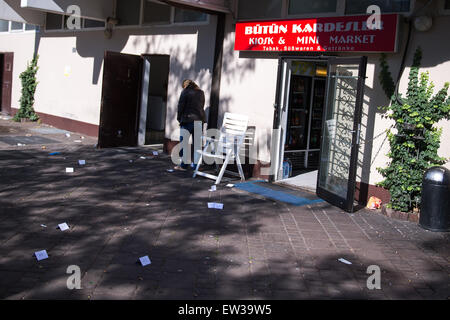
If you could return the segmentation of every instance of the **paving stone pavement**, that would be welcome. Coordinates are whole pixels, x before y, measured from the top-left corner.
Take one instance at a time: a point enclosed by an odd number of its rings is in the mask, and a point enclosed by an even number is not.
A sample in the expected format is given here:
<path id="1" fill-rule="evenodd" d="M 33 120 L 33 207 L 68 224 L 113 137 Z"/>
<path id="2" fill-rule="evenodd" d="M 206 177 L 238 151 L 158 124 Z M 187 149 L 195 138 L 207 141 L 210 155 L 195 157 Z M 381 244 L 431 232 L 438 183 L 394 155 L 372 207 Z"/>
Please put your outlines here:
<path id="1" fill-rule="evenodd" d="M 394 220 L 364 209 L 350 215 L 324 202 L 317 204 L 297 207 L 259 197 L 220 184 L 215 192 L 208 191 L 212 181 L 201 177 L 193 179 L 189 173 L 165 171 L 172 166 L 169 156 L 162 154 L 154 158 L 150 147 L 134 148 L 95 149 L 96 139 L 72 133 L 68 138 L 64 132 L 31 123 L 19 124 L 0 119 L 0 136 L 18 136 L 37 135 L 58 141 L 43 148 L 41 144 L 18 146 L 0 142 L 0 299 L 13 299 L 280 299 L 448 299 L 450 295 L 449 233 L 432 233 L 411 222 Z M 366 268 L 375 264 L 381 269 L 381 290 L 368 290 Z M 72 264 L 81 268 L 81 290 L 67 289 L 67 268 Z M 46 249 L 50 258 L 37 262 L 33 252 Z M 144 254 L 150 257 L 151 265 L 142 268 L 136 261 Z M 222 202 L 224 210 L 207 209 L 207 202 Z M 58 224 L 66 221 L 71 228 L 63 232 L 56 228 Z M 351 266 L 340 262 L 339 257 L 351 261 Z M 74 167 L 74 173 L 65 173 L 65 167 Z M 78 166 L 79 159 L 86 160 L 86 165 Z M 51 157 L 50 152 L 62 152 Z"/>

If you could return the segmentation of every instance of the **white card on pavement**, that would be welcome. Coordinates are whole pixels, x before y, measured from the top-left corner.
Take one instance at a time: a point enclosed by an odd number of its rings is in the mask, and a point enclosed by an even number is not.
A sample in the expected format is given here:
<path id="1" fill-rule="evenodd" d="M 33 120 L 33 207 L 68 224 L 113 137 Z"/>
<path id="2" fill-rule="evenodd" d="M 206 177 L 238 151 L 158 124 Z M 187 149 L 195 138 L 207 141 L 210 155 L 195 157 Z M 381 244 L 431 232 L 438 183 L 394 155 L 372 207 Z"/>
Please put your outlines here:
<path id="1" fill-rule="evenodd" d="M 158 152 L 157 151 L 153 151 L 153 155 L 156 156 L 158 156 Z"/>
<path id="2" fill-rule="evenodd" d="M 72 168 L 66 168 L 66 173 L 73 173 L 74 171 L 74 169 Z"/>
<path id="3" fill-rule="evenodd" d="M 210 191 L 216 191 L 217 189 L 216 190 L 216 185 L 212 185 L 209 190 Z"/>
<path id="4" fill-rule="evenodd" d="M 142 266 L 150 265 L 151 263 L 151 262 L 148 256 L 142 256 L 144 257 L 140 257 L 139 259 L 141 263 Z"/>
<path id="5" fill-rule="evenodd" d="M 85 165 L 86 163 L 86 161 L 84 160 L 78 160 L 79 165 Z"/>
<path id="6" fill-rule="evenodd" d="M 61 231 L 64 231 L 69 229 L 69 225 L 68 227 L 67 223 L 61 223 L 63 224 L 59 224 L 58 226 Z"/>
<path id="7" fill-rule="evenodd" d="M 48 254 L 47 254 L 46 250 L 43 250 L 35 252 L 35 255 L 38 261 L 43 260 L 48 258 Z"/>
<path id="8" fill-rule="evenodd" d="M 222 210 L 224 205 L 221 203 L 208 203 L 208 208 L 217 209 Z"/>
<path id="9" fill-rule="evenodd" d="M 349 261 L 345 259 L 341 258 L 337 260 L 345 264 L 351 265 L 352 263 Z"/>

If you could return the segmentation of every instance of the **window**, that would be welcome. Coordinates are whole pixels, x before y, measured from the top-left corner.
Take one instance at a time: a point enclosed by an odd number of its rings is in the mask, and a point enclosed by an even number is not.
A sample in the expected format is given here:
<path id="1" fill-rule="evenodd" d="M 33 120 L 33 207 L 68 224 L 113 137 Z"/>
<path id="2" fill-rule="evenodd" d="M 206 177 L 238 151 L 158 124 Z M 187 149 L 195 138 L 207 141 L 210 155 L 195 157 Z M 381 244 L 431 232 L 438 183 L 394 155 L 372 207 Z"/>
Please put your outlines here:
<path id="1" fill-rule="evenodd" d="M 84 21 L 84 28 L 104 28 L 105 26 L 105 22 L 103 21 L 88 19 L 83 19 Z"/>
<path id="2" fill-rule="evenodd" d="M 19 22 L 15 22 L 7 20 L 4 20 L 0 19 L 0 32 L 17 32 L 30 31 L 34 31 L 39 30 L 37 26 Z"/>
<path id="3" fill-rule="evenodd" d="M 64 15 L 63 24 L 63 29 L 68 30 L 70 30 L 68 26 L 67 22 L 70 16 L 68 15 Z"/>
<path id="4" fill-rule="evenodd" d="M 207 21 L 207 14 L 202 12 L 190 10 L 175 8 L 174 21 L 175 23 L 192 22 L 196 22 Z"/>
<path id="5" fill-rule="evenodd" d="M 143 22 L 144 24 L 163 23 L 170 23 L 171 17 L 171 7 L 167 5 L 156 3 L 148 0 L 144 0 L 144 5 Z"/>
<path id="6" fill-rule="evenodd" d="M 117 17 L 119 21 L 118 25 L 140 25 L 140 12 L 141 0 L 117 0 L 116 13 L 117 11 Z"/>
<path id="7" fill-rule="evenodd" d="M 25 31 L 32 31 L 36 30 L 36 26 L 34 25 L 26 24 L 25 27 Z"/>
<path id="8" fill-rule="evenodd" d="M 23 31 L 23 23 L 16 22 L 12 21 L 11 24 L 11 31 Z"/>
<path id="9" fill-rule="evenodd" d="M 118 20 L 118 26 L 139 26 L 142 24 L 166 24 L 192 22 L 197 22 L 208 21 L 208 14 L 199 11 L 176 8 L 168 5 L 151 0 L 117 0 L 116 5 L 116 16 Z M 46 25 L 45 29 L 48 31 L 55 30 L 61 30 L 72 31 L 67 26 L 67 21 L 70 16 L 60 14 L 46 13 Z M 105 28 L 106 22 L 101 20 L 82 18 L 81 23 L 81 29 Z M 28 26 L 26 30 L 35 30 L 32 26 Z"/>
<path id="10" fill-rule="evenodd" d="M 282 10 L 282 0 L 240 0 L 238 4 L 238 19 L 259 19 L 280 18 Z"/>
<path id="11" fill-rule="evenodd" d="M 392 12 L 410 12 L 410 0 L 346 0 L 345 8 L 346 14 L 357 14 L 366 13 L 368 6 L 373 5 L 378 5 L 381 9 L 381 13 Z"/>
<path id="12" fill-rule="evenodd" d="M 8 32 L 9 30 L 9 22 L 8 20 L 4 20 L 0 19 L 0 32 Z"/>
<path id="13" fill-rule="evenodd" d="M 75 30 L 70 30 L 67 25 L 67 21 L 70 16 L 66 15 L 63 16 L 58 14 L 47 13 L 45 30 L 64 30 L 77 31 Z M 105 21 L 89 19 L 81 18 L 81 29 L 98 28 L 105 28 Z M 38 26 L 29 25 L 27 24 L 25 30 L 38 30 Z"/>
<path id="14" fill-rule="evenodd" d="M 336 12 L 337 8 L 337 0 L 324 0 L 320 1 L 300 0 L 289 0 L 288 14 L 291 15 L 302 14 L 319 13 Z"/>
<path id="15" fill-rule="evenodd" d="M 48 30 L 58 30 L 62 29 L 62 15 L 50 13 L 47 13 L 46 16 L 46 25 L 45 29 Z"/>

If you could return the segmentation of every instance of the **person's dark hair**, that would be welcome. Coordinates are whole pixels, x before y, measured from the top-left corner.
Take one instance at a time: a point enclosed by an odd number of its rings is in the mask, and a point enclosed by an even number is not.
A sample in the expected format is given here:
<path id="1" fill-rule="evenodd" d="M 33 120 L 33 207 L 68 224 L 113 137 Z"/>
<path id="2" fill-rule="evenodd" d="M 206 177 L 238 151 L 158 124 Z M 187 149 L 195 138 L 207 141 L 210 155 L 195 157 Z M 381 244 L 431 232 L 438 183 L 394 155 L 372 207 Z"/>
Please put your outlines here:
<path id="1" fill-rule="evenodd" d="M 186 87 L 199 88 L 199 86 L 193 81 L 189 79 L 185 79 L 184 81 L 183 79 L 182 85 L 183 89 L 188 88 Z"/>

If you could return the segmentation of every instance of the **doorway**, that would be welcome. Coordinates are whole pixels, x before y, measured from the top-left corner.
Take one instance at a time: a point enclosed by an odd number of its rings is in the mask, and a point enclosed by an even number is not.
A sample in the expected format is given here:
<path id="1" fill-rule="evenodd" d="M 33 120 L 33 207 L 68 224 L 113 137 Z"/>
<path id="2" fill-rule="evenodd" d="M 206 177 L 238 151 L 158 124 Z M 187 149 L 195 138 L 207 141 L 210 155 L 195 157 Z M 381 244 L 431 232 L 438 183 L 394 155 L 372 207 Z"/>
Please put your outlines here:
<path id="1" fill-rule="evenodd" d="M 11 113 L 12 89 L 12 83 L 13 63 L 14 53 L 0 53 L 0 84 L 1 82 L 0 91 L 0 112 L 10 115 Z"/>
<path id="2" fill-rule="evenodd" d="M 167 94 L 170 59 L 170 55 L 137 55 L 106 51 L 104 58 L 104 65 L 98 145 L 99 148 L 131 146 L 155 144 L 163 144 L 165 135 L 165 125 L 167 105 Z"/>
<path id="3" fill-rule="evenodd" d="M 138 145 L 148 145 L 163 144 L 165 137 L 165 128 L 167 108 L 167 96 L 170 61 L 170 55 L 146 54 L 142 56 L 144 60 L 143 67 L 143 73 L 141 98 Z"/>
<path id="4" fill-rule="evenodd" d="M 307 189 L 314 190 L 319 163 L 320 139 L 322 128 L 322 119 L 325 100 L 325 91 L 327 63 L 318 61 L 290 61 L 291 72 L 287 97 L 288 111 L 285 125 L 286 135 L 285 133 L 283 164 L 283 179 L 284 183 Z"/>
<path id="5" fill-rule="evenodd" d="M 278 101 L 279 108 L 276 112 L 276 117 L 279 121 L 275 128 L 281 129 L 279 148 L 275 178 L 277 182 L 314 192 L 323 199 L 351 213 L 355 207 L 354 198 L 357 160 L 359 144 L 362 102 L 367 57 L 348 58 L 334 57 L 324 57 L 319 59 L 297 58 L 281 58 Z"/>

